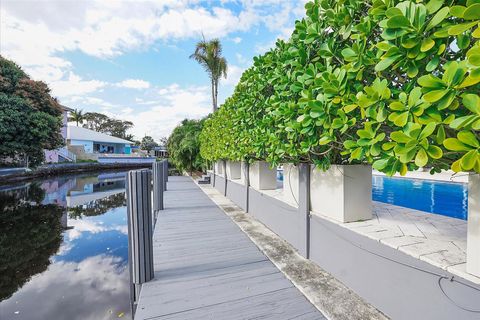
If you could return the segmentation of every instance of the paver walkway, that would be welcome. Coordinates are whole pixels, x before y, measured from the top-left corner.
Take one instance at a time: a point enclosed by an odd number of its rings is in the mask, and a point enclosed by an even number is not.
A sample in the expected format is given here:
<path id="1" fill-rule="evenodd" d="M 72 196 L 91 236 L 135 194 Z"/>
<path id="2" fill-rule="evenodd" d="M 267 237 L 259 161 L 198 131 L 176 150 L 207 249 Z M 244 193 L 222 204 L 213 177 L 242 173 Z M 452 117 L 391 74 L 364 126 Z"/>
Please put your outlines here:
<path id="1" fill-rule="evenodd" d="M 169 177 L 168 190 L 165 194 L 165 210 L 159 214 L 154 235 L 154 249 L 155 279 L 143 285 L 134 319 L 230 319 L 326 319 L 272 263 L 236 225 L 188 177 Z"/>

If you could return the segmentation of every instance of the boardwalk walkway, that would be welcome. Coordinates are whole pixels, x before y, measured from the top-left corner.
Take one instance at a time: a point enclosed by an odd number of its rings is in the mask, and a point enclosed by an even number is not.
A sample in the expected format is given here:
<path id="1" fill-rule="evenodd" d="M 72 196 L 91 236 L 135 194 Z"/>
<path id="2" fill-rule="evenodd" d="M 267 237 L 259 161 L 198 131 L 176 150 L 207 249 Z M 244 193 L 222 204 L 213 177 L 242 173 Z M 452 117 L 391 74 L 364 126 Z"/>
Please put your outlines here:
<path id="1" fill-rule="evenodd" d="M 157 319 L 274 319 L 325 319 L 321 313 L 301 294 L 239 228 L 188 177 L 170 177 L 165 195 L 165 210 L 159 215 L 154 236 L 155 279 L 143 285 L 135 317 L 136 320 Z"/>

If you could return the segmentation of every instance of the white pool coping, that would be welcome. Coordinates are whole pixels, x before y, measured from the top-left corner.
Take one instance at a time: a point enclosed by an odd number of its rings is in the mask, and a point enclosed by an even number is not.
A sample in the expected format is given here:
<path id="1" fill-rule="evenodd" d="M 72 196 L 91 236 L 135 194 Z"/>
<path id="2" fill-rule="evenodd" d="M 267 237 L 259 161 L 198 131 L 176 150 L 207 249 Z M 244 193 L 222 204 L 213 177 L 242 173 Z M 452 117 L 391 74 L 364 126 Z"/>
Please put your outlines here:
<path id="1" fill-rule="evenodd" d="M 428 172 L 418 170 L 416 171 L 411 171 L 407 172 L 405 176 L 401 176 L 401 175 L 397 173 L 392 177 L 415 179 L 427 180 L 440 181 L 461 183 L 468 183 L 468 175 L 470 174 L 464 172 L 456 173 L 450 170 L 441 172 L 436 174 L 432 175 Z M 373 170 L 371 174 L 381 176 L 386 176 L 384 173 L 374 170 Z"/>
<path id="2" fill-rule="evenodd" d="M 466 272 L 467 228 L 467 221 L 385 203 L 373 201 L 373 219 L 365 221 L 346 223 L 338 222 L 327 217 L 313 212 L 312 213 L 357 233 L 379 242 L 413 257 L 433 265 L 474 283 L 480 284 L 480 278 Z"/>

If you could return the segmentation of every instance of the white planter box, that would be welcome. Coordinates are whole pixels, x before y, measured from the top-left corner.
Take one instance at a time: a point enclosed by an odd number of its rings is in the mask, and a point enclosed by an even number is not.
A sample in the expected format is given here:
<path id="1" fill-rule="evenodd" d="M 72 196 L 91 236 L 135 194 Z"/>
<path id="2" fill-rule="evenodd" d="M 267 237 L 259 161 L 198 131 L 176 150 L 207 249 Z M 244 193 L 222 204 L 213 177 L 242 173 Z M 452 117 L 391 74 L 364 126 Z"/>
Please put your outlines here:
<path id="1" fill-rule="evenodd" d="M 467 260 L 466 271 L 480 278 L 480 174 L 469 174 L 468 193 L 468 220 L 467 243 Z"/>
<path id="2" fill-rule="evenodd" d="M 254 189 L 261 190 L 272 190 L 276 189 L 277 184 L 276 179 L 276 168 L 270 168 L 270 164 L 263 162 L 255 162 L 250 166 L 249 171 L 249 176 L 250 184 Z"/>
<path id="3" fill-rule="evenodd" d="M 235 161 L 227 161 L 226 166 L 226 171 L 228 180 L 229 179 L 241 179 L 241 162 Z"/>
<path id="4" fill-rule="evenodd" d="M 341 222 L 351 222 L 355 221 L 368 220 L 372 218 L 372 171 L 371 166 L 363 165 L 333 165 L 330 169 L 324 172 L 312 166 L 310 179 L 311 205 L 311 211 L 328 217 Z"/>
<path id="5" fill-rule="evenodd" d="M 288 202 L 294 203 L 298 205 L 299 199 L 299 175 L 298 166 L 291 164 L 283 164 L 283 192 L 285 200 Z"/>
<path id="6" fill-rule="evenodd" d="M 220 176 L 224 177 L 224 162 L 222 161 L 218 161 L 216 162 L 215 163 L 215 174 Z"/>

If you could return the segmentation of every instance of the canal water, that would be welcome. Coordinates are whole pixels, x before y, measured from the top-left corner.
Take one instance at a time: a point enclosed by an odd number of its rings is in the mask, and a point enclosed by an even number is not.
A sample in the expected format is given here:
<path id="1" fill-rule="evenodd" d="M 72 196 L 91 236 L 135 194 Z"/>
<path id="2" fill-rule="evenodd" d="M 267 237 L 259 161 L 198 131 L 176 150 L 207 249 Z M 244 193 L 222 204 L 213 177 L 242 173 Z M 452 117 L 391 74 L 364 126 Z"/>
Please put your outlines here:
<path id="1" fill-rule="evenodd" d="M 0 320 L 66 319 L 73 320 L 131 319 L 126 203 L 125 198 L 125 172 L 108 173 L 61 177 L 8 186 L 0 187 Z"/>

